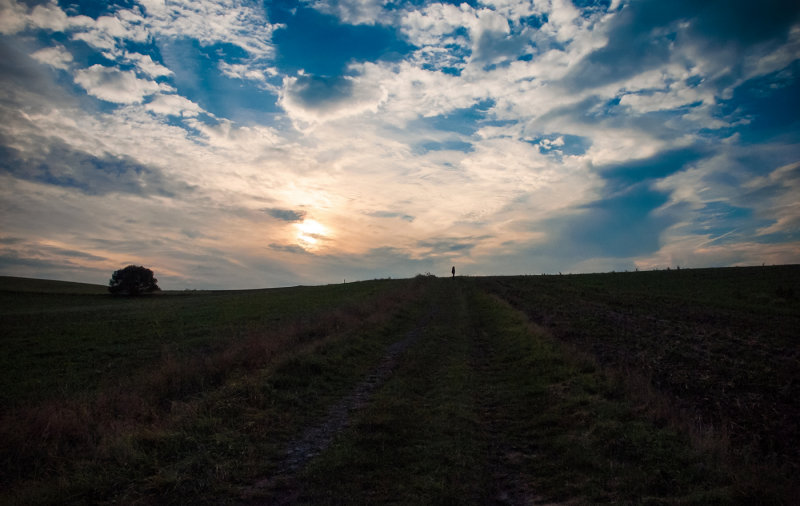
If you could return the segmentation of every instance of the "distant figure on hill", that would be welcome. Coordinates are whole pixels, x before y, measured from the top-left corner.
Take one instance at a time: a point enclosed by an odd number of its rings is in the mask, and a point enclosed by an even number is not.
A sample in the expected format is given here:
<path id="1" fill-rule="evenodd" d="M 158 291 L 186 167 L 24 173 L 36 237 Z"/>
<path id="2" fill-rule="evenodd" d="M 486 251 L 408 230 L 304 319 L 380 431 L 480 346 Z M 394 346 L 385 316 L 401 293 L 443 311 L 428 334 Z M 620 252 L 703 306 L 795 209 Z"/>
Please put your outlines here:
<path id="1" fill-rule="evenodd" d="M 453 279 L 455 276 L 455 267 L 453 266 L 451 270 L 452 274 Z"/>

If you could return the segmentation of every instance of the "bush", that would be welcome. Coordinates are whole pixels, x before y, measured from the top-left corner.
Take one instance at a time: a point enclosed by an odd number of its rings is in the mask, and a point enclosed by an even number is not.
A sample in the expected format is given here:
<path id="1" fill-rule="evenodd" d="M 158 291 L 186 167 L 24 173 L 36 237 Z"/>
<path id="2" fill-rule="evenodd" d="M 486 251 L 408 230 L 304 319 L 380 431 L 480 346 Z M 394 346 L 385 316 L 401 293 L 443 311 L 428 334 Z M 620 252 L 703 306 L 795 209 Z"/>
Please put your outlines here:
<path id="1" fill-rule="evenodd" d="M 117 294 L 138 295 L 144 293 L 148 293 L 161 290 L 157 284 L 157 279 L 154 278 L 153 271 L 142 266 L 129 265 L 123 269 L 114 271 L 110 280 L 108 290 L 113 294 Z"/>
<path id="2" fill-rule="evenodd" d="M 415 277 L 415 278 L 420 279 L 430 278 L 434 278 L 437 277 L 433 274 L 429 272 L 427 272 L 424 274 L 418 273 Z"/>

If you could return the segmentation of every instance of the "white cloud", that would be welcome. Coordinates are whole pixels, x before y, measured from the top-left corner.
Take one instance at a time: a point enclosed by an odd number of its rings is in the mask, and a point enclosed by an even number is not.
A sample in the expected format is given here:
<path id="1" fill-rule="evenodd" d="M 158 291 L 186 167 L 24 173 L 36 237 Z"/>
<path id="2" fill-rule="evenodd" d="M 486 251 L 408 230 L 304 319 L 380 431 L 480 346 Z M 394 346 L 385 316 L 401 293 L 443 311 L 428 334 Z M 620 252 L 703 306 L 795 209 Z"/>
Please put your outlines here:
<path id="1" fill-rule="evenodd" d="M 153 94 L 164 88 L 156 82 L 137 78 L 133 71 L 121 71 L 114 68 L 96 64 L 88 68 L 75 71 L 75 82 L 81 86 L 91 95 L 109 102 L 124 104 L 141 103 L 146 96 Z"/>
<path id="2" fill-rule="evenodd" d="M 171 94 L 158 94 L 150 102 L 146 104 L 146 109 L 157 114 L 189 117 L 196 116 L 203 111 L 201 107 L 195 103 L 179 95 Z"/>
<path id="3" fill-rule="evenodd" d="M 30 15 L 31 23 L 37 27 L 55 31 L 63 31 L 70 27 L 70 22 L 65 12 L 59 7 L 55 1 L 52 0 L 48 3 L 35 6 Z"/>
<path id="4" fill-rule="evenodd" d="M 312 6 L 321 12 L 336 16 L 344 22 L 350 24 L 371 24 L 380 23 L 383 19 L 388 17 L 383 10 L 384 4 L 388 3 L 388 0 L 316 0 L 311 2 Z"/>
<path id="5" fill-rule="evenodd" d="M 380 106 L 381 120 L 386 123 L 402 127 L 408 121 L 421 117 L 431 117 L 441 115 L 460 108 L 467 108 L 488 94 L 486 83 L 473 81 L 444 73 L 424 69 L 417 65 L 405 62 L 397 65 L 385 65 L 365 64 L 351 68 L 359 70 L 359 76 L 352 78 L 366 88 L 379 88 L 386 91 L 386 99 Z"/>
<path id="6" fill-rule="evenodd" d="M 98 49 L 103 50 L 105 55 L 111 59 L 121 57 L 124 53 L 123 47 L 125 41 L 146 42 L 151 34 L 142 17 L 130 11 L 119 11 L 113 16 L 102 16 L 91 22 L 88 26 L 83 26 L 84 30 L 75 31 L 71 37 L 75 40 L 80 40 Z"/>
<path id="7" fill-rule="evenodd" d="M 8 35 L 16 33 L 24 29 L 27 23 L 26 16 L 27 10 L 24 5 L 20 4 L 15 0 L 0 0 L 0 33 Z"/>
<path id="8" fill-rule="evenodd" d="M 95 20 L 83 16 L 69 17 L 54 4 L 45 9 L 49 16 L 39 16 L 54 18 L 49 24 L 63 30 L 81 27 L 86 30 L 76 32 L 73 37 L 116 55 L 121 53 L 119 41 L 126 40 L 141 42 L 160 37 L 181 38 L 186 37 L 194 39 L 205 45 L 223 42 L 241 47 L 253 58 L 266 58 L 273 54 L 271 34 L 278 25 L 268 23 L 263 9 L 245 0 L 175 0 L 168 3 L 156 0 L 139 2 L 145 7 L 144 13 L 137 7 L 130 9 L 118 9 L 113 16 L 102 16 Z"/>
<path id="9" fill-rule="evenodd" d="M 581 13 L 573 4 L 570 0 L 551 0 L 548 15 L 548 22 L 544 30 L 552 31 L 558 41 L 562 42 L 566 42 L 571 40 L 577 36 L 582 27 L 581 17 Z"/>
<path id="10" fill-rule="evenodd" d="M 124 55 L 125 60 L 133 62 L 140 71 L 153 78 L 168 76 L 174 74 L 169 69 L 160 64 L 153 61 L 150 55 L 142 55 L 144 54 L 126 52 Z"/>
<path id="11" fill-rule="evenodd" d="M 147 15 L 145 21 L 154 36 L 179 38 L 188 37 L 197 40 L 205 46 L 220 42 L 233 44 L 243 49 L 252 57 L 258 59 L 271 57 L 274 51 L 271 41 L 272 32 L 281 25 L 269 24 L 263 9 L 259 4 L 242 0 L 177 0 L 169 2 L 153 1 L 143 2 Z"/>
<path id="12" fill-rule="evenodd" d="M 358 115 L 377 112 L 379 107 L 387 98 L 387 92 L 380 84 L 370 80 L 347 76 L 339 78 L 318 78 L 313 76 L 301 75 L 296 77 L 285 77 L 281 94 L 280 103 L 289 116 L 301 126 Z"/>
<path id="13" fill-rule="evenodd" d="M 564 146 L 565 142 L 564 141 L 563 136 L 560 136 L 552 140 L 547 138 L 540 140 L 539 145 L 546 149 L 550 149 L 557 148 Z"/>
<path id="14" fill-rule="evenodd" d="M 113 230 L 115 223 L 136 213 L 134 227 L 158 237 L 158 247 L 137 256 L 144 263 L 167 265 L 171 277 L 188 282 L 199 269 L 220 269 L 221 283 L 238 287 L 276 284 L 275 278 L 255 280 L 242 273 L 285 270 L 294 282 L 305 276 L 296 262 L 316 262 L 315 273 L 351 254 L 354 266 L 380 246 L 406 259 L 452 258 L 490 270 L 498 253 L 521 269 L 533 265 L 523 249 L 553 239 L 552 222 L 603 196 L 607 183 L 596 168 L 648 157 L 668 149 L 705 142 L 720 154 L 648 185 L 671 198 L 665 207 L 682 221 L 665 235 L 662 250 L 640 258 L 643 266 L 679 260 L 681 264 L 747 259 L 752 243 L 741 245 L 738 255 L 726 255 L 706 237 L 689 234 L 685 225 L 709 202 L 724 200 L 744 208 L 745 191 L 764 191 L 792 180 L 789 168 L 759 180 L 736 159 L 744 155 L 697 137 L 698 130 L 732 125 L 713 116 L 721 85 L 710 83 L 725 71 L 694 45 L 655 67 L 644 66 L 603 85 L 566 85 L 564 78 L 610 38 L 615 12 L 581 12 L 568 0 L 525 2 L 490 0 L 477 6 L 441 4 L 385 10 L 381 1 L 323 1 L 312 5 L 349 23 L 392 23 L 419 48 L 403 60 L 351 64 L 344 77 L 283 76 L 275 66 L 271 25 L 259 3 L 230 0 L 148 0 L 96 20 L 68 15 L 52 2 L 31 9 L 11 0 L 0 0 L 0 31 L 11 33 L 38 27 L 85 41 L 114 62 L 75 71 L 75 81 L 94 97 L 121 105 L 101 113 L 79 111 L 75 102 L 40 100 L 35 108 L 3 109 L 2 135 L 12 149 L 46 158 L 47 145 L 65 146 L 90 160 L 125 160 L 163 178 L 163 191 L 87 196 L 76 190 L 8 176 L 2 200 L 23 209 L 19 225 L 6 218 L 2 226 L 19 236 L 36 234 L 59 246 L 121 263 L 136 248 Z M 184 78 L 179 67 L 167 68 L 157 56 L 131 51 L 131 41 L 164 48 L 178 38 L 202 45 L 233 44 L 248 54 L 207 68 L 251 86 L 275 91 L 284 110 L 249 116 L 247 126 L 225 117 L 212 115 L 166 84 Z M 758 235 L 785 233 L 798 227 L 797 185 L 793 183 L 746 207 L 775 220 L 761 223 Z M 260 212 L 264 208 L 294 210 L 330 231 L 318 250 L 298 260 L 297 230 Z M 796 58 L 797 29 L 786 45 L 742 52 L 742 76 L 757 75 L 783 68 Z M 36 60 L 64 70 L 74 65 L 67 50 L 57 45 L 32 54 Z M 600 268 L 631 259 L 576 259 L 578 268 Z M 68 223 L 91 223 L 97 232 L 88 235 Z M 119 246 L 99 245 L 91 235 L 120 240 Z M 527 16 L 540 16 L 541 27 L 527 27 Z M 570 156 L 576 137 L 585 145 Z M 63 215 L 48 219 L 56 206 Z M 135 182 L 142 188 L 156 177 Z"/>
<path id="15" fill-rule="evenodd" d="M 257 82 L 262 86 L 273 91 L 277 94 L 279 89 L 268 83 L 268 78 L 274 78 L 279 75 L 278 70 L 271 66 L 254 62 L 250 62 L 246 64 L 238 63 L 230 63 L 223 61 L 219 61 L 219 68 L 222 73 L 232 78 Z"/>
<path id="16" fill-rule="evenodd" d="M 689 87 L 685 81 L 689 76 L 685 75 L 683 79 L 678 80 L 668 79 L 662 79 L 658 84 L 654 83 L 650 86 L 644 85 L 639 78 L 628 81 L 627 86 L 621 86 L 625 91 L 639 91 L 635 93 L 626 93 L 620 99 L 620 105 L 629 107 L 637 114 L 644 114 L 655 111 L 676 110 L 689 105 L 695 108 L 702 106 L 706 107 L 715 105 L 716 99 L 712 91 L 703 86 Z M 641 91 L 636 90 L 636 85 L 641 86 Z"/>
<path id="17" fill-rule="evenodd" d="M 78 16 L 70 17 L 60 8 L 54 0 L 37 5 L 30 9 L 27 5 L 16 0 L 0 0 L 0 33 L 13 34 L 31 27 L 52 31 L 62 32 L 71 29 L 90 26 L 94 21 L 85 16 Z"/>
<path id="18" fill-rule="evenodd" d="M 35 28 L 68 33 L 73 40 L 80 40 L 99 50 L 108 59 L 134 63 L 140 71 L 154 77 L 169 76 L 171 72 L 149 56 L 128 52 L 125 48 L 129 42 L 143 43 L 164 38 L 180 39 L 187 38 L 196 40 L 204 46 L 225 42 L 239 47 L 247 53 L 234 72 L 254 80 L 257 73 L 269 67 L 265 62 L 275 54 L 271 40 L 272 32 L 279 26 L 267 22 L 263 7 L 247 0 L 179 0 L 168 2 L 156 0 L 139 2 L 144 8 L 137 6 L 127 9 L 118 8 L 112 15 L 99 16 L 96 20 L 86 16 L 70 16 L 53 0 L 30 9 L 17 0 L 0 0 L 0 33 L 12 34 L 28 28 Z"/>
<path id="19" fill-rule="evenodd" d="M 31 55 L 33 58 L 40 62 L 62 70 L 67 70 L 70 68 L 73 61 L 73 56 L 61 45 L 40 49 Z"/>
<path id="20" fill-rule="evenodd" d="M 433 3 L 420 10 L 411 10 L 405 14 L 401 21 L 401 28 L 408 39 L 416 46 L 434 45 L 440 42 L 442 36 L 450 34 L 460 27 L 467 27 L 476 23 L 477 19 L 473 9 L 465 3 L 459 7 L 449 4 Z"/>
<path id="21" fill-rule="evenodd" d="M 660 250 L 653 255 L 634 259 L 638 268 L 644 270 L 679 266 L 683 268 L 701 268 L 706 267 L 796 264 L 800 262 L 800 242 L 796 241 L 776 244 L 767 244 L 749 241 L 732 243 L 714 244 L 714 238 L 702 235 L 692 235 L 688 236 L 676 235 L 669 231 L 662 240 L 664 244 Z"/>

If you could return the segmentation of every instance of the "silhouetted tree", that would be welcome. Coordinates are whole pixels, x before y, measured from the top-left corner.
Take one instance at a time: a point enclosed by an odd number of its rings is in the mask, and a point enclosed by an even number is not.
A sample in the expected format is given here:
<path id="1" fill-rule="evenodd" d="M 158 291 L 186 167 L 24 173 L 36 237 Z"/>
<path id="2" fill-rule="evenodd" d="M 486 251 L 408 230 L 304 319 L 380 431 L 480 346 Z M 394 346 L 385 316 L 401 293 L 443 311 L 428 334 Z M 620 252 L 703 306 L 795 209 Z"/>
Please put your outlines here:
<path id="1" fill-rule="evenodd" d="M 110 280 L 108 289 L 113 294 L 117 294 L 138 295 L 142 293 L 148 293 L 161 290 L 157 284 L 157 279 L 154 278 L 153 271 L 142 266 L 129 265 L 123 269 L 114 271 Z"/>

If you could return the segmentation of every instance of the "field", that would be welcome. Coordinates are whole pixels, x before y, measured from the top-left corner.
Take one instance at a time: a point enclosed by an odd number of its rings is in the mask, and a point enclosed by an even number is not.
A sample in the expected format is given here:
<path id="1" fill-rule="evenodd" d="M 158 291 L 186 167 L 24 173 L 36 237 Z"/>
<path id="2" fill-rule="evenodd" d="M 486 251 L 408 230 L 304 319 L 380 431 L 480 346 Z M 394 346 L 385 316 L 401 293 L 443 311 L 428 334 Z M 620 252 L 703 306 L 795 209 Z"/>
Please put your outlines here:
<path id="1" fill-rule="evenodd" d="M 168 292 L 135 298 L 109 296 L 98 286 L 0 277 L 0 504 L 578 504 L 790 504 L 799 496 L 800 424 L 800 265 L 577 275 L 381 280 L 325 286 L 242 291 Z"/>

